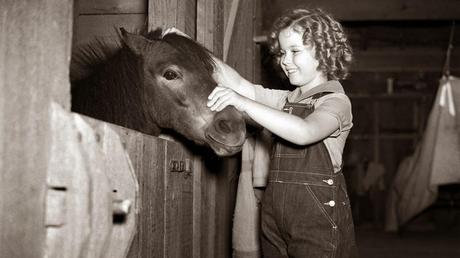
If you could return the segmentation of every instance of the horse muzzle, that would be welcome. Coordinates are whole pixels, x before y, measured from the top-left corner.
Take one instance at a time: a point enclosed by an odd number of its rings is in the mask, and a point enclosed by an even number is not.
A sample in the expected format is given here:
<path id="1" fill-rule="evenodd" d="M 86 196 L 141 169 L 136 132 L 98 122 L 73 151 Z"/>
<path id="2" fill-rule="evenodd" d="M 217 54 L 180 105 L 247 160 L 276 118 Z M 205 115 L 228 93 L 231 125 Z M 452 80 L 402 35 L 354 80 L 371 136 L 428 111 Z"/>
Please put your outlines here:
<path id="1" fill-rule="evenodd" d="M 229 156 L 235 154 L 241 150 L 246 137 L 246 126 L 242 115 L 233 107 L 227 107 L 220 112 L 216 113 L 212 122 L 205 131 L 206 141 L 208 145 L 212 148 L 217 155 L 222 156 Z"/>

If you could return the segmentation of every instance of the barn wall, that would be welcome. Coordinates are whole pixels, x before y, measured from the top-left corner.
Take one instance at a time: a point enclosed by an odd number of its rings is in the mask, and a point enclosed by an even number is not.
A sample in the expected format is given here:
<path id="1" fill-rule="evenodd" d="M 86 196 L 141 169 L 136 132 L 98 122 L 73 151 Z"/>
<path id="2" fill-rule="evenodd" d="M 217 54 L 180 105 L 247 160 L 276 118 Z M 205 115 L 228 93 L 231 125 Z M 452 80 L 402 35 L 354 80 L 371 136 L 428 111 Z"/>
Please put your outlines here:
<path id="1" fill-rule="evenodd" d="M 75 0 L 74 9 L 73 45 L 76 46 L 80 44 L 84 44 L 93 39 L 95 36 L 105 38 L 111 38 L 116 37 L 116 30 L 121 27 L 123 27 L 129 31 L 134 31 L 141 28 L 147 24 L 147 16 L 148 0 L 135 0 L 131 1 L 113 0 L 96 1 L 84 0 Z"/>
<path id="2" fill-rule="evenodd" d="M 0 31 L 2 35 L 0 41 L 0 182 L 0 257 L 44 257 L 45 231 L 44 223 L 47 164 L 50 157 L 50 103 L 54 102 L 68 109 L 70 102 L 68 76 L 68 69 L 70 57 L 72 16 L 72 1 L 51 0 L 25 1 L 8 1 L 0 2 Z"/>

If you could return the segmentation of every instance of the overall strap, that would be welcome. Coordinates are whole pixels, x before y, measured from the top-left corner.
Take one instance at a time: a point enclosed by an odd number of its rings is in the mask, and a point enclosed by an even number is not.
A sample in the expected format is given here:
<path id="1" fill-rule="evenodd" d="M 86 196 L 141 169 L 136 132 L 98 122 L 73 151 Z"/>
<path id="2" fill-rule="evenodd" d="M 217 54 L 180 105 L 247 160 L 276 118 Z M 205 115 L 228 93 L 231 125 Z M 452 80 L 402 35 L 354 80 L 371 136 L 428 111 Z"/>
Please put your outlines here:
<path id="1" fill-rule="evenodd" d="M 320 92 L 313 95 L 310 97 L 314 100 L 316 100 L 326 95 L 333 93 L 334 92 L 326 91 L 324 92 Z"/>
<path id="2" fill-rule="evenodd" d="M 319 92 L 315 94 L 308 96 L 306 96 L 298 100 L 296 101 L 298 102 L 288 102 L 290 101 L 286 98 L 285 106 L 286 105 L 298 104 L 301 105 L 307 105 L 305 104 L 300 103 L 300 102 L 306 99 L 311 98 L 316 102 L 316 100 L 324 96 L 335 92 L 327 91 L 323 91 L 325 92 Z"/>

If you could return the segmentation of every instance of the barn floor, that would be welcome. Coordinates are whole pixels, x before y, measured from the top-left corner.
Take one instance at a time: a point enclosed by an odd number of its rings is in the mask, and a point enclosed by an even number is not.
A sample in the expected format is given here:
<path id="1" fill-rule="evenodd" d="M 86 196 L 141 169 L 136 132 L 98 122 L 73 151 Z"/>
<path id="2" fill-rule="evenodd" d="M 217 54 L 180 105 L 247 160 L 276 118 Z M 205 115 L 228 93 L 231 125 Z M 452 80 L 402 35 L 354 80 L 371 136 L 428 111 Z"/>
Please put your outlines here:
<path id="1" fill-rule="evenodd" d="M 414 229 L 408 229 L 401 233 L 389 233 L 375 227 L 363 225 L 356 228 L 356 235 L 360 256 L 362 258 L 447 258 L 460 257 L 460 231 L 457 227 L 440 229 L 439 227 L 433 227 L 427 226 Z"/>

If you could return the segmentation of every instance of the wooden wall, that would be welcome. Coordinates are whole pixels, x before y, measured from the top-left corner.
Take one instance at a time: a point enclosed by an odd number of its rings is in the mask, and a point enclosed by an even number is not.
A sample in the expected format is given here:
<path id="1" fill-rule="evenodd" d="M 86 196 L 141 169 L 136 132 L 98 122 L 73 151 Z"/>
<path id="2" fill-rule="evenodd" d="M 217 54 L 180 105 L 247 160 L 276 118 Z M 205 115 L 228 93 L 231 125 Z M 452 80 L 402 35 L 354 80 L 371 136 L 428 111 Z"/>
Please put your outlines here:
<path id="1" fill-rule="evenodd" d="M 112 0 L 95 1 L 83 0 L 74 0 L 74 17 L 73 40 L 73 45 L 76 46 L 80 44 L 84 44 L 96 37 L 109 38 L 117 36 L 116 31 L 119 27 L 123 27 L 129 31 L 134 31 L 140 29 L 147 24 L 148 2 L 147 0 L 136 0 L 132 1 Z"/>
<path id="2" fill-rule="evenodd" d="M 69 110 L 70 103 L 68 75 L 71 45 L 72 1 L 53 0 L 23 1 L 8 1 L 0 1 L 0 31 L 2 35 L 0 39 L 0 179 L 0 257 L 44 257 L 45 233 L 44 227 L 48 161 L 50 157 L 51 136 L 50 123 L 50 102 L 55 102 Z"/>

